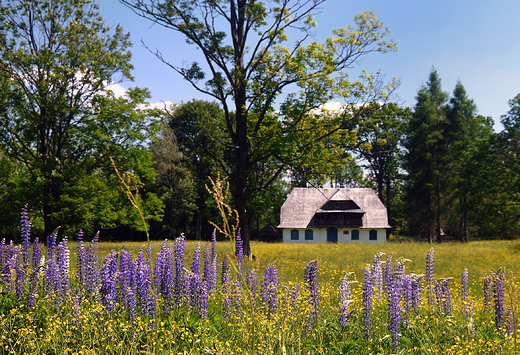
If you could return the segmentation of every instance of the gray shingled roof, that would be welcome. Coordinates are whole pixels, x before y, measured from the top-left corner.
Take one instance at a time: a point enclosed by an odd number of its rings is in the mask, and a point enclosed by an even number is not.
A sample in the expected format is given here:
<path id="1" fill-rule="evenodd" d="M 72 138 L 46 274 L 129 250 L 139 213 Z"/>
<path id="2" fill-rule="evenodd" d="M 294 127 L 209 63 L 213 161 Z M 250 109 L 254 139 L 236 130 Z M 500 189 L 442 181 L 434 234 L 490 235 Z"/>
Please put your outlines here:
<path id="1" fill-rule="evenodd" d="M 281 220 L 278 228 L 319 228 L 318 221 L 316 214 L 329 200 L 346 201 L 351 200 L 357 204 L 361 210 L 365 212 L 362 219 L 362 228 L 389 228 L 386 208 L 372 189 L 368 188 L 332 188 L 328 189 L 308 188 L 294 188 L 281 208 Z"/>

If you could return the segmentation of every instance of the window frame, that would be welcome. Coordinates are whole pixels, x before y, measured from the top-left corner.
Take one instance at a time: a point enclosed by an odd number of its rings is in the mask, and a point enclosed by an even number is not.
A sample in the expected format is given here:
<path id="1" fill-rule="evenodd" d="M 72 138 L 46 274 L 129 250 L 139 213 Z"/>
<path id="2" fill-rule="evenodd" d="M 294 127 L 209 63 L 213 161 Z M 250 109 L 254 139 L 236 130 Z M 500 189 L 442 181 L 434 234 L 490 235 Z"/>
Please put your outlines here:
<path id="1" fill-rule="evenodd" d="M 297 229 L 292 229 L 290 233 L 290 239 L 293 240 L 299 240 L 299 230 Z"/>
<path id="2" fill-rule="evenodd" d="M 307 240 L 313 240 L 313 230 L 311 229 L 306 229 L 305 231 L 305 235 L 304 239 Z"/>
<path id="3" fill-rule="evenodd" d="M 359 241 L 360 239 L 360 234 L 359 236 L 360 232 L 358 229 L 354 229 L 353 231 L 352 229 L 351 236 L 351 240 L 355 241 Z"/>
<path id="4" fill-rule="evenodd" d="M 377 241 L 378 239 L 378 235 L 377 230 L 373 229 L 372 228 L 369 232 L 369 240 L 373 241 Z"/>

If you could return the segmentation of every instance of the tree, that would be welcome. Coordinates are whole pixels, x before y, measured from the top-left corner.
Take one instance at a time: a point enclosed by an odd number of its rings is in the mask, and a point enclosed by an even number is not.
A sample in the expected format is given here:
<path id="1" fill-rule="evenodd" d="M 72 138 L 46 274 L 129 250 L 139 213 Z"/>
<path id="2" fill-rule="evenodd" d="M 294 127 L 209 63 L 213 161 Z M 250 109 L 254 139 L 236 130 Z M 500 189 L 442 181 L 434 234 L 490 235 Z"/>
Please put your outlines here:
<path id="1" fill-rule="evenodd" d="M 196 200 L 195 221 L 195 239 L 200 240 L 203 233 L 203 226 L 209 225 L 207 221 L 211 214 L 217 212 L 207 202 L 210 198 L 205 186 L 211 186 L 209 178 L 215 179 L 218 173 L 224 173 L 228 168 L 230 139 L 225 134 L 226 127 L 223 112 L 217 103 L 198 100 L 194 100 L 177 106 L 168 111 L 169 123 L 176 136 L 182 158 L 190 170 L 194 180 Z"/>
<path id="2" fill-rule="evenodd" d="M 394 194 L 393 189 L 394 181 L 400 178 L 399 167 L 399 157 L 400 147 L 404 133 L 404 124 L 409 118 L 412 112 L 407 108 L 402 108 L 394 103 L 383 104 L 375 103 L 360 117 L 356 128 L 358 136 L 356 151 L 362 160 L 366 162 L 366 166 L 374 177 L 377 185 L 377 190 L 379 198 L 385 205 L 387 209 L 390 224 L 393 225 L 392 207 L 391 202 Z"/>
<path id="3" fill-rule="evenodd" d="M 238 211 L 246 256 L 250 252 L 249 243 L 252 220 L 248 216 L 251 198 L 255 189 L 266 187 L 286 170 L 288 162 L 296 161 L 298 157 L 281 157 L 279 148 L 288 143 L 285 139 L 298 129 L 303 120 L 310 117 L 309 112 L 325 102 L 335 94 L 342 93 L 351 97 L 361 93 L 366 100 L 366 88 L 376 91 L 379 87 L 350 82 L 345 75 L 333 75 L 353 66 L 362 57 L 373 52 L 384 52 L 395 49 L 395 43 L 383 40 L 389 33 L 370 11 L 355 16 L 355 27 L 338 29 L 325 43 L 312 42 L 305 46 L 304 42 L 315 25 L 314 15 L 324 0 L 259 2 L 254 0 L 199 1 L 183 0 L 166 1 L 152 0 L 120 0 L 138 14 L 183 35 L 188 43 L 198 47 L 203 55 L 205 71 L 197 61 L 186 67 L 181 67 L 167 61 L 160 52 L 156 52 L 157 57 L 167 64 L 197 89 L 215 99 L 222 107 L 226 124 L 226 132 L 234 146 L 232 168 L 227 171 L 232 185 L 235 207 Z M 279 162 L 270 177 L 262 179 L 265 183 L 256 185 L 251 176 L 256 164 L 261 164 L 273 158 Z M 288 96 L 282 110 L 274 111 L 274 105 L 284 90 L 292 86 L 300 90 Z M 304 37 L 298 40 L 292 48 L 284 48 L 290 29 L 300 29 Z M 261 146 L 265 138 L 272 137 L 272 133 L 278 133 L 274 137 L 280 143 Z M 343 123 L 339 118 L 332 127 L 332 131 L 341 130 Z M 300 153 L 309 151 L 307 146 L 304 151 L 285 149 L 284 153 Z M 318 141 L 330 134 L 330 130 L 325 135 L 312 137 Z M 279 150 L 268 150 L 276 146 Z M 312 146 L 315 142 L 306 142 Z"/>
<path id="4" fill-rule="evenodd" d="M 0 124 L 0 143 L 8 156 L 21 164 L 31 183 L 27 194 L 35 198 L 31 203 L 41 208 L 45 234 L 49 235 L 58 224 L 80 218 L 92 222 L 96 210 L 105 212 L 95 218 L 103 225 L 114 225 L 119 211 L 112 210 L 117 206 L 105 205 L 102 197 L 95 193 L 114 193 L 106 185 L 114 171 L 108 158 L 113 156 L 119 169 L 126 170 L 132 169 L 146 175 L 152 175 L 150 155 L 142 145 L 149 131 L 147 111 L 137 109 L 149 95 L 147 91 L 136 88 L 128 91 L 124 97 L 115 97 L 108 87 L 117 75 L 122 79 L 132 79 L 128 35 L 118 26 L 113 32 L 106 27 L 97 11 L 98 6 L 87 0 L 16 1 L 6 0 L 0 4 L 0 74 L 7 83 L 0 88 L 1 105 L 5 112 Z M 112 186 L 117 186 L 116 178 Z"/>
<path id="5" fill-rule="evenodd" d="M 168 238 L 172 239 L 181 232 L 188 232 L 193 216 L 196 212 L 197 207 L 195 203 L 196 199 L 196 184 L 192 174 L 183 158 L 178 146 L 176 135 L 167 123 L 162 128 L 160 136 L 153 141 L 150 148 L 153 154 L 154 167 L 156 172 L 156 181 L 151 187 L 156 193 L 164 199 L 165 207 L 164 219 L 160 223 L 160 232 L 167 234 Z"/>
<path id="6" fill-rule="evenodd" d="M 469 99 L 463 84 L 459 80 L 455 87 L 447 109 L 447 118 L 444 136 L 446 143 L 446 168 L 444 169 L 447 181 L 446 196 L 447 203 L 445 209 L 447 216 L 459 216 L 457 233 L 463 242 L 467 242 L 469 237 L 469 224 L 468 219 L 469 207 L 474 196 L 471 190 L 472 181 L 482 166 L 476 166 L 474 160 L 482 140 L 487 140 L 492 131 L 491 119 L 477 115 L 477 107 L 473 100 Z M 471 165 L 471 169 L 467 168 Z"/>
<path id="7" fill-rule="evenodd" d="M 432 69 L 427 83 L 419 89 L 416 106 L 406 128 L 407 137 L 405 144 L 407 151 L 405 155 L 405 167 L 408 173 L 407 198 L 412 229 L 413 232 L 426 230 L 426 234 L 430 243 L 435 239 L 441 243 L 441 182 L 444 165 L 445 149 L 444 134 L 445 114 L 445 104 L 449 95 L 442 91 L 440 78 L 436 70 Z M 433 226 L 436 225 L 435 232 Z"/>

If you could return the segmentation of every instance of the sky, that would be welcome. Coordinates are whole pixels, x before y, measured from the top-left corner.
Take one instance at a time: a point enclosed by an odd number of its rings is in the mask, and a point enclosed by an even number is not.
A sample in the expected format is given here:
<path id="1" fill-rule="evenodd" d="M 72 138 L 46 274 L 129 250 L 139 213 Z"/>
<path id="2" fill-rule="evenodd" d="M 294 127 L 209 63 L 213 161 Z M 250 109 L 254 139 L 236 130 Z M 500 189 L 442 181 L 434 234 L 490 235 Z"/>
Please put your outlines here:
<path id="1" fill-rule="evenodd" d="M 354 78 L 364 69 L 371 72 L 381 69 L 389 81 L 393 77 L 400 77 L 401 83 L 394 98 L 404 106 L 414 107 L 417 90 L 426 83 L 432 67 L 436 69 L 442 81 L 443 90 L 451 95 L 458 80 L 463 84 L 469 97 L 475 101 L 480 114 L 494 118 L 496 131 L 501 131 L 500 117 L 509 111 L 508 101 L 520 93 L 520 20 L 520 0 L 483 1 L 479 0 L 440 0 L 436 1 L 416 0 L 329 0 L 322 4 L 320 12 L 316 17 L 318 25 L 315 31 L 315 39 L 322 42 L 333 29 L 353 25 L 352 16 L 365 10 L 374 11 L 379 20 L 383 21 L 392 33 L 391 37 L 399 48 L 397 52 L 371 54 L 348 73 Z M 133 87 L 149 88 L 152 96 L 150 103 L 172 102 L 181 103 L 196 99 L 212 100 L 209 96 L 200 93 L 165 64 L 161 62 L 144 47 L 143 43 L 151 49 L 160 51 L 165 59 L 176 65 L 201 60 L 200 50 L 186 43 L 182 35 L 140 17 L 116 0 L 95 0 L 100 6 L 99 11 L 106 24 L 113 27 L 119 24 L 131 35 L 134 71 L 134 82 L 126 81 L 119 84 L 124 88 Z"/>

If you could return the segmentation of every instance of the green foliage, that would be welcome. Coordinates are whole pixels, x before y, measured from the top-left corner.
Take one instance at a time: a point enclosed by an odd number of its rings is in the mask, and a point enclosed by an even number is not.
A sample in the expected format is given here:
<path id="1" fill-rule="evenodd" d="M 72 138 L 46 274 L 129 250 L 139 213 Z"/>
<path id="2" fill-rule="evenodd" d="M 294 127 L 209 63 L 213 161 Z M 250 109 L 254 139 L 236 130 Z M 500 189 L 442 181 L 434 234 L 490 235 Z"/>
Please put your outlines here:
<path id="1" fill-rule="evenodd" d="M 210 179 L 216 179 L 218 174 L 223 174 L 230 164 L 229 138 L 225 133 L 225 126 L 224 113 L 217 103 L 198 100 L 194 100 L 172 107 L 167 113 L 168 122 L 175 136 L 180 156 L 179 157 L 181 165 L 189 171 L 190 178 L 193 182 L 193 188 L 182 197 L 183 201 L 194 205 L 189 210 L 194 212 L 187 220 L 186 230 L 190 235 L 194 234 L 196 240 L 208 239 L 213 228 L 209 226 L 209 222 L 218 212 L 205 186 L 210 184 Z M 185 209 L 180 206 L 172 206 L 172 209 Z"/>
<path id="2" fill-rule="evenodd" d="M 331 121 L 311 111 L 335 96 L 344 97 L 350 104 L 379 99 L 387 94 L 376 83 L 380 76 L 363 73 L 359 80 L 351 81 L 344 72 L 367 54 L 396 50 L 395 42 L 387 40 L 389 32 L 372 12 L 364 12 L 354 17 L 354 25 L 336 30 L 324 43 L 305 42 L 316 23 L 313 16 L 324 1 L 291 1 L 260 3 L 253 1 L 223 1 L 195 2 L 186 0 L 163 1 L 120 0 L 138 14 L 183 35 L 187 42 L 200 48 L 204 59 L 204 64 L 194 63 L 184 68 L 166 60 L 158 51 L 154 53 L 197 89 L 217 100 L 224 112 L 225 133 L 232 149 L 231 164 L 220 163 L 231 184 L 235 206 L 240 216 L 245 253 L 249 252 L 251 221 L 247 217 L 255 190 L 266 188 L 293 164 L 320 174 L 332 168 L 331 160 L 336 158 L 330 143 L 339 141 L 328 137 L 335 134 L 342 138 L 349 137 L 342 124 L 351 118 L 340 116 Z M 304 38 L 296 40 L 295 45 L 284 47 L 289 43 L 287 29 L 301 29 Z M 283 102 L 281 109 L 275 111 L 276 100 Z M 283 97 L 284 90 L 298 90 Z M 272 139 L 272 144 L 259 144 L 267 139 Z M 261 170 L 260 178 L 254 175 Z"/>
<path id="3" fill-rule="evenodd" d="M 404 137 L 405 123 L 411 118 L 411 110 L 407 108 L 402 108 L 394 103 L 383 104 L 377 103 L 373 103 L 359 118 L 355 127 L 357 134 L 357 143 L 355 147 L 357 153 L 364 163 L 364 167 L 368 169 L 377 187 L 378 196 L 385 205 L 387 209 L 389 220 L 389 224 L 394 227 L 394 232 L 397 219 L 393 215 L 397 195 L 401 192 L 400 188 L 402 178 L 399 169 L 403 135 Z M 400 207 L 400 202 L 396 205 Z"/>
<path id="4" fill-rule="evenodd" d="M 1 106 L 4 113 L 0 125 L 0 146 L 24 177 L 17 200 L 30 203 L 44 223 L 45 234 L 49 235 L 58 224 L 65 224 L 70 228 L 82 227 L 87 229 L 112 226 L 121 223 L 121 201 L 113 201 L 123 197 L 112 189 L 117 186 L 111 177 L 114 173 L 110 167 L 109 156 L 114 156 L 118 167 L 124 170 L 132 170 L 146 178 L 154 178 L 150 158 L 142 145 L 151 133 L 149 122 L 150 111 L 141 108 L 149 96 L 148 91 L 136 88 L 128 90 L 124 97 L 116 97 L 108 86 L 116 78 L 131 79 L 131 57 L 129 37 L 119 26 L 112 30 L 105 26 L 97 11 L 97 6 L 89 0 L 71 1 L 43 1 L 23 2 L 7 0 L 0 5 L 0 73 L 5 84 L 0 89 Z M 158 201 L 150 195 L 150 203 L 157 212 Z M 17 214 L 20 206 L 12 206 Z M 127 217 L 134 215 L 126 210 Z"/>
<path id="5" fill-rule="evenodd" d="M 178 234 L 184 231 L 189 234 L 192 230 L 190 227 L 197 209 L 196 202 L 196 186 L 198 182 L 194 178 L 194 174 L 189 168 L 188 162 L 184 160 L 177 143 L 177 138 L 174 132 L 168 125 L 164 125 L 159 136 L 155 138 L 150 147 L 153 157 L 153 166 L 156 172 L 156 178 L 155 183 L 151 184 L 147 188 L 155 193 L 163 199 L 165 210 L 163 219 L 151 225 L 154 234 L 172 239 Z"/>

